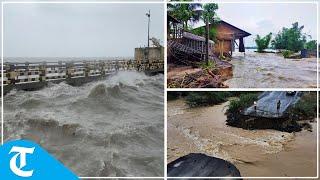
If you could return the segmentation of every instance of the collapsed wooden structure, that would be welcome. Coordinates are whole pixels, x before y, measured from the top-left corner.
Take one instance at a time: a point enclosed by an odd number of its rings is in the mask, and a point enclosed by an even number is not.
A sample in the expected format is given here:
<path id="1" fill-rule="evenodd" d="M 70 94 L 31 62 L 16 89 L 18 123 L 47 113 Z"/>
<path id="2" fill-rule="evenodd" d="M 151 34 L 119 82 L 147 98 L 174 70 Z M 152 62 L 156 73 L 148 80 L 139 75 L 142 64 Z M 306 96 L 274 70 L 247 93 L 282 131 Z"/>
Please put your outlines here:
<path id="1" fill-rule="evenodd" d="M 203 60 L 204 60 L 206 52 L 205 50 L 206 46 L 205 38 L 201 36 L 196 35 L 183 29 L 181 23 L 172 16 L 168 15 L 168 28 L 167 33 L 168 40 L 167 44 L 168 48 L 168 63 L 178 63 L 187 65 L 194 64 Z M 214 53 L 212 50 L 214 49 L 214 42 L 211 40 L 209 40 L 209 55 L 212 60 Z"/>
<path id="2" fill-rule="evenodd" d="M 179 61 L 189 59 L 193 59 L 190 61 L 196 61 L 203 60 L 205 56 L 205 38 L 191 33 L 184 30 L 181 22 L 176 19 L 172 16 L 168 15 L 167 21 L 167 25 L 168 49 L 171 51 L 168 51 L 169 59 L 170 60 L 176 56 Z M 239 49 L 238 52 L 245 52 L 244 38 L 251 35 L 251 34 L 225 21 L 221 20 L 215 23 L 209 24 L 209 29 L 215 29 L 216 33 L 215 41 L 209 39 L 209 53 L 210 59 L 215 59 L 214 56 L 221 57 L 231 57 L 233 52 L 235 51 L 235 46 L 237 45 Z M 204 26 L 196 28 L 197 29 L 204 28 Z M 182 57 L 182 53 L 186 57 L 184 58 Z"/>
<path id="3" fill-rule="evenodd" d="M 181 23 L 172 16 L 168 15 L 168 31 L 167 38 L 168 36 L 167 47 L 167 61 L 170 67 L 170 64 L 198 67 L 202 65 L 206 59 L 206 44 L 206 40 L 204 37 L 196 35 L 183 29 Z M 168 84 L 172 84 L 172 87 L 180 86 L 181 87 L 224 87 L 222 81 L 232 76 L 232 65 L 228 62 L 221 60 L 216 56 L 215 51 L 215 42 L 209 39 L 208 44 L 208 57 L 210 62 L 214 65 L 214 69 L 206 70 L 209 72 L 202 72 L 202 71 L 191 74 L 187 74 L 180 78 L 171 80 L 168 75 Z M 186 81 L 190 81 L 187 86 Z M 214 73 L 210 72 L 214 70 Z M 185 80 L 188 78 L 190 80 Z"/>

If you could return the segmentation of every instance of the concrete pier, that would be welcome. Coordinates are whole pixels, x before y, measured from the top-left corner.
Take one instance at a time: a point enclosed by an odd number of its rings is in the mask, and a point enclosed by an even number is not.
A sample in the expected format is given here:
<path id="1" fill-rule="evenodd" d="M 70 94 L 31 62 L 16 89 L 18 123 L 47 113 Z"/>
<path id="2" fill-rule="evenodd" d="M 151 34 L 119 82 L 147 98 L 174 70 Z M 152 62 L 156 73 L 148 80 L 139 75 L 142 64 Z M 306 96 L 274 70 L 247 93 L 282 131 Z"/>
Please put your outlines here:
<path id="1" fill-rule="evenodd" d="M 44 87 L 49 83 L 58 83 L 64 81 L 69 84 L 74 86 L 78 86 L 91 81 L 102 79 L 108 76 L 116 73 L 120 71 L 135 71 L 144 72 L 148 75 L 152 75 L 164 72 L 164 68 L 163 47 L 155 47 L 151 48 L 135 48 L 135 60 L 116 60 L 76 61 L 42 62 L 5 62 L 3 65 L 3 81 L 4 95 L 13 89 L 22 90 L 36 90 Z"/>

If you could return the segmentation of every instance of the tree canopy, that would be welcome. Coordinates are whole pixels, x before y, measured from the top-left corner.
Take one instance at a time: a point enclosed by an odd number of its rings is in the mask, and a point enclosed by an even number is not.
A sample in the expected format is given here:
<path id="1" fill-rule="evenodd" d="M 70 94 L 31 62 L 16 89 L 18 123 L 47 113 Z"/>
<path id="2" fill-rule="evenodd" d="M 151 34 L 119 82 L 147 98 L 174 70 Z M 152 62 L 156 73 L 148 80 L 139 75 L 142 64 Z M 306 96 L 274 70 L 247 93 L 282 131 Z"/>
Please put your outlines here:
<path id="1" fill-rule="evenodd" d="M 272 33 L 270 33 L 264 37 L 260 37 L 260 35 L 257 35 L 256 39 L 255 40 L 257 47 L 258 52 L 262 52 L 266 49 L 267 49 L 270 43 L 272 37 Z"/>
<path id="2" fill-rule="evenodd" d="M 209 23 L 213 24 L 212 25 L 216 24 L 219 20 L 219 19 L 217 16 L 216 11 L 218 8 L 218 4 L 212 3 L 208 3 L 210 4 L 205 4 L 202 11 L 198 11 L 198 13 L 197 17 L 203 21 L 206 22 L 206 19 L 209 19 Z M 192 30 L 192 34 L 193 33 L 200 36 L 205 36 L 206 32 L 205 27 L 203 26 Z M 214 40 L 215 40 L 216 34 L 217 32 L 215 28 L 210 28 L 209 35 L 209 39 Z"/>
<path id="3" fill-rule="evenodd" d="M 304 27 L 305 26 L 299 26 L 298 22 L 294 22 L 296 23 L 293 23 L 291 28 L 284 28 L 275 36 L 274 41 L 273 39 L 271 43 L 274 49 L 282 49 L 291 50 L 289 51 L 297 52 L 303 49 L 306 42 L 306 36 L 302 31 Z"/>
<path id="4" fill-rule="evenodd" d="M 198 3 L 177 3 L 175 4 L 168 4 L 168 13 L 174 17 L 182 22 L 183 22 L 183 28 L 186 29 L 188 28 L 188 22 L 196 23 L 197 22 L 200 20 L 200 16 L 198 10 L 197 12 L 197 8 L 201 8 L 202 6 L 202 4 Z M 182 0 L 185 1 L 189 1 L 187 0 Z"/>
<path id="5" fill-rule="evenodd" d="M 212 3 L 208 3 L 210 4 L 205 4 L 203 7 L 203 9 L 202 18 L 205 23 L 206 19 L 209 19 L 209 23 L 215 23 L 215 19 L 217 19 L 217 15 L 216 12 L 218 9 L 218 4 Z"/>
<path id="6" fill-rule="evenodd" d="M 205 4 L 203 5 L 199 3 L 185 3 L 181 4 L 177 3 L 178 4 L 168 4 L 168 11 L 170 15 L 171 15 L 182 22 L 183 22 L 183 28 L 186 29 L 188 28 L 188 22 L 195 23 L 201 20 L 205 22 L 207 18 L 209 19 L 209 23 L 213 24 L 218 18 L 216 12 L 218 8 L 218 4 L 212 3 Z M 195 34 L 200 35 L 204 35 L 205 33 L 205 29 L 203 28 L 197 28 L 197 30 L 194 30 Z M 215 36 L 215 32 L 214 31 L 210 31 L 211 37 Z M 189 1 L 187 0 L 180 0 L 183 1 Z"/>
<path id="7" fill-rule="evenodd" d="M 305 49 L 310 50 L 316 50 L 317 48 L 317 41 L 316 40 L 312 40 L 308 42 L 305 44 Z"/>

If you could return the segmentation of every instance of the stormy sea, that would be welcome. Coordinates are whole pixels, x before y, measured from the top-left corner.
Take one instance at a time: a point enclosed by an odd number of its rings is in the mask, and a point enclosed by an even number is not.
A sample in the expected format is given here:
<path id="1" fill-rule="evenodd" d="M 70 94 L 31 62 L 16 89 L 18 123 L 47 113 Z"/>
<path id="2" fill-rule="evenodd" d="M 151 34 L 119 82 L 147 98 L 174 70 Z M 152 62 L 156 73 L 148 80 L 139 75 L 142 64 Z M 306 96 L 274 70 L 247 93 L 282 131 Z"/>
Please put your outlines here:
<path id="1" fill-rule="evenodd" d="M 63 82 L 56 84 L 52 84 L 38 91 L 18 91 L 14 90 L 4 96 L 4 137 L 5 141 L 17 139 L 29 139 L 35 141 L 79 176 L 163 176 L 164 141 L 163 88 L 163 75 L 147 76 L 143 73 L 135 72 L 120 72 L 103 80 L 88 83 L 78 87 L 71 86 Z"/>

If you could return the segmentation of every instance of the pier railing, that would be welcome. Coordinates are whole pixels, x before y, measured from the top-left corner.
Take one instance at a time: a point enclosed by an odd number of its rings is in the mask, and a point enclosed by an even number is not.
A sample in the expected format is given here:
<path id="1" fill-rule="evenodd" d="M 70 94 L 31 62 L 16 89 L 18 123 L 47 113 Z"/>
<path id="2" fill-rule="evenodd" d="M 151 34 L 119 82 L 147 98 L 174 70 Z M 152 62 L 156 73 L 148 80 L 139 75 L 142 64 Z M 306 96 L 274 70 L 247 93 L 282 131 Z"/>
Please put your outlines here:
<path id="1" fill-rule="evenodd" d="M 56 62 L 30 62 L 18 63 L 12 62 L 3 64 L 3 85 L 5 86 L 11 84 L 20 84 L 36 82 L 44 82 L 61 80 L 77 78 L 85 77 L 104 76 L 120 71 L 136 70 L 137 71 L 163 71 L 164 66 L 163 61 L 159 60 L 160 61 L 144 62 L 138 63 L 134 60 L 115 60 L 109 61 L 88 61 L 66 62 L 62 61 Z"/>

